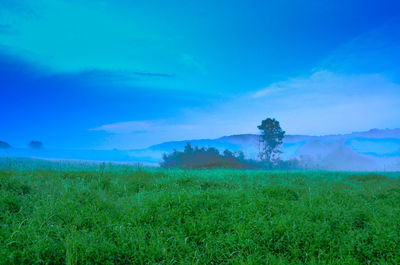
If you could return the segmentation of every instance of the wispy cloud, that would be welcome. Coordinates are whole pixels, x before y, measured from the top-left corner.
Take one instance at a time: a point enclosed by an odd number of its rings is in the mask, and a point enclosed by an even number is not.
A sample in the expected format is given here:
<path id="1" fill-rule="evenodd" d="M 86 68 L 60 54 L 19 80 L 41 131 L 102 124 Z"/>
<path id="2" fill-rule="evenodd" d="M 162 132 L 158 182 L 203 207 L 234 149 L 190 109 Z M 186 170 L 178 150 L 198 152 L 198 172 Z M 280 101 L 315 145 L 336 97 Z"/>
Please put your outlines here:
<path id="1" fill-rule="evenodd" d="M 16 54 L 32 64 L 40 65 L 51 74 L 72 74 L 81 73 L 88 76 L 95 76 L 104 82 L 108 80 L 112 82 L 120 81 L 133 86 L 137 85 L 134 80 L 140 79 L 141 83 L 148 86 L 178 89 L 184 87 L 176 77 L 180 77 L 191 68 L 201 68 L 201 64 L 192 56 L 187 56 L 186 60 L 181 60 L 181 52 L 174 49 L 176 39 L 170 36 L 160 28 L 149 25 L 158 21 L 156 15 L 147 10 L 148 16 L 133 8 L 128 14 L 116 3 L 108 0 L 106 5 L 88 1 L 71 1 L 27 0 L 20 4 L 12 4 L 16 1 L 1 1 L 0 10 L 4 5 L 5 9 L 0 11 L 0 44 L 3 52 L 10 54 Z M 38 13 L 38 17 L 28 17 L 19 12 L 12 11 L 19 9 L 32 9 Z M 3 34 L 9 32 L 8 21 L 12 21 L 13 29 L 19 34 Z M 74 19 L 70 20 L 70 14 L 74 14 Z M 7 16 L 2 17 L 1 12 Z"/>
<path id="2" fill-rule="evenodd" d="M 113 148 L 115 147 L 123 149 L 138 148 L 144 148 L 161 142 L 182 139 L 197 138 L 202 134 L 204 129 L 202 126 L 184 122 L 176 123 L 176 120 L 145 120 L 141 121 L 133 121 L 119 122 L 110 124 L 106 124 L 90 130 L 91 131 L 102 131 L 108 133 L 108 135 L 105 139 L 102 148 Z"/>
<path id="3" fill-rule="evenodd" d="M 119 134 L 130 134 L 152 132 L 161 132 L 183 130 L 187 131 L 192 130 L 198 127 L 198 126 L 187 124 L 176 124 L 172 121 L 162 120 L 147 120 L 143 121 L 134 121 L 120 122 L 109 124 L 103 125 L 97 128 L 92 129 L 90 130 L 97 131 L 105 131 L 110 133 Z"/>
<path id="4" fill-rule="evenodd" d="M 158 79 L 171 78 L 175 77 L 175 75 L 167 73 L 148 72 L 134 71 L 127 71 L 117 70 L 113 71 L 99 70 L 86 70 L 73 74 L 73 76 L 78 76 L 83 79 L 93 84 L 104 84 L 112 85 L 110 84 L 118 85 L 122 85 L 131 86 L 137 84 L 142 81 L 151 79 L 152 80 Z"/>
<path id="5" fill-rule="evenodd" d="M 121 149 L 128 143 L 134 147 L 139 143 L 146 145 L 154 144 L 164 141 L 206 138 L 214 138 L 226 135 L 246 133 L 257 133 L 257 126 L 261 120 L 267 117 L 273 117 L 279 120 L 284 130 L 291 134 L 309 134 L 316 135 L 342 133 L 367 130 L 374 128 L 391 128 L 400 127 L 400 85 L 378 74 L 349 75 L 327 71 L 319 71 L 309 75 L 275 83 L 263 89 L 252 93 L 239 96 L 226 102 L 221 102 L 212 106 L 208 110 L 194 109 L 187 110 L 174 120 L 136 121 L 116 123 L 102 126 L 94 130 L 102 130 L 113 134 L 111 143 L 122 143 Z M 136 132 L 141 132 L 140 136 Z"/>
<path id="6" fill-rule="evenodd" d="M 383 75 L 379 74 L 350 74 L 338 73 L 326 70 L 323 70 L 315 72 L 308 76 L 293 78 L 287 80 L 274 83 L 265 88 L 253 93 L 253 98 L 272 97 L 279 97 L 284 98 L 296 96 L 307 97 L 311 94 L 317 95 L 321 98 L 325 98 L 328 96 L 334 95 L 346 97 L 349 96 L 357 96 L 361 97 L 364 95 L 378 95 L 389 91 L 394 92 L 398 89 L 398 85 L 394 83 Z"/>
<path id="7" fill-rule="evenodd" d="M 163 77 L 170 78 L 175 77 L 175 75 L 166 73 L 160 73 L 144 72 L 139 72 L 135 71 L 133 72 L 132 73 L 132 74 L 140 76 L 157 77 Z"/>
<path id="8" fill-rule="evenodd" d="M 294 133 L 334 133 L 385 126 L 392 127 L 400 126 L 400 111 L 397 107 L 400 103 L 400 86 L 384 76 L 379 74 L 346 74 L 327 71 L 317 71 L 308 76 L 295 78 L 272 84 L 266 88 L 256 92 L 250 96 L 229 104 L 231 109 L 235 106 L 246 106 L 247 119 L 255 118 L 258 120 L 264 116 L 274 116 L 280 119 L 288 130 Z"/>
<path id="9" fill-rule="evenodd" d="M 398 74 L 400 73 L 400 66 L 398 63 L 400 59 L 400 36 L 399 32 L 400 26 L 400 18 L 396 19 L 392 19 L 381 25 L 371 29 L 355 37 L 349 41 L 339 46 L 316 67 L 316 69 L 329 69 L 332 71 L 358 73 L 381 73 L 392 74 L 393 71 Z"/>
<path id="10" fill-rule="evenodd" d="M 134 133 L 141 133 L 146 132 L 153 128 L 155 123 L 152 121 L 130 121 L 126 122 L 121 122 L 110 124 L 106 124 L 96 128 L 90 130 L 97 131 L 103 131 L 111 133 L 119 134 Z"/>

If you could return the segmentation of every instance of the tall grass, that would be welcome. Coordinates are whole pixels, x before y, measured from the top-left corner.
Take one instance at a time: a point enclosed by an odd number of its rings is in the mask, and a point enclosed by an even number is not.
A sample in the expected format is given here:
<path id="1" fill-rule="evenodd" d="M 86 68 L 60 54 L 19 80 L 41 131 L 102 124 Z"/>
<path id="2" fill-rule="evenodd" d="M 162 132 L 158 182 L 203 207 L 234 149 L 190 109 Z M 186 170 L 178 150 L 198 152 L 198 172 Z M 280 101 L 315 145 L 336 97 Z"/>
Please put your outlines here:
<path id="1" fill-rule="evenodd" d="M 62 166 L 44 170 L 20 167 L 0 171 L 0 264 L 300 264 L 400 264 L 400 173 L 389 173 L 281 172 L 217 170 L 167 170 L 125 166 L 104 165 L 80 169 L 76 167 L 66 168 Z"/>

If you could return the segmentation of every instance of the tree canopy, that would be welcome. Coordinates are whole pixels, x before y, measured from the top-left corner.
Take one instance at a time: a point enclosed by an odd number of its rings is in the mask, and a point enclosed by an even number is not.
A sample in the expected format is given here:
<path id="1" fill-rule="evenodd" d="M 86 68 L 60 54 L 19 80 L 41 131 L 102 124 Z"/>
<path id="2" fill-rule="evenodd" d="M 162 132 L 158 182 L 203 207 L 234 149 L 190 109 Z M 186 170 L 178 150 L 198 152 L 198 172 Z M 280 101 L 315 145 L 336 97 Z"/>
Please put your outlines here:
<path id="1" fill-rule="evenodd" d="M 219 150 L 213 147 L 209 147 L 207 148 L 203 147 L 199 148 L 198 146 L 192 147 L 189 141 L 184 148 L 183 152 L 175 150 L 172 153 L 163 155 L 163 161 L 159 164 L 163 167 L 168 168 L 243 168 L 258 168 L 259 166 L 256 161 L 246 160 L 244 156 L 243 152 L 233 152 L 229 150 L 225 150 L 221 155 Z"/>
<path id="2" fill-rule="evenodd" d="M 275 120 L 276 119 L 267 118 L 260 123 L 262 124 L 257 127 L 261 132 L 260 139 L 259 154 L 259 158 L 264 161 L 268 164 L 276 164 L 279 159 L 282 152 L 279 147 L 282 145 L 285 133 L 280 126 L 279 121 Z"/>
<path id="3" fill-rule="evenodd" d="M 37 141 L 33 140 L 29 142 L 28 146 L 33 149 L 42 149 L 43 147 L 43 143 L 39 141 Z"/>

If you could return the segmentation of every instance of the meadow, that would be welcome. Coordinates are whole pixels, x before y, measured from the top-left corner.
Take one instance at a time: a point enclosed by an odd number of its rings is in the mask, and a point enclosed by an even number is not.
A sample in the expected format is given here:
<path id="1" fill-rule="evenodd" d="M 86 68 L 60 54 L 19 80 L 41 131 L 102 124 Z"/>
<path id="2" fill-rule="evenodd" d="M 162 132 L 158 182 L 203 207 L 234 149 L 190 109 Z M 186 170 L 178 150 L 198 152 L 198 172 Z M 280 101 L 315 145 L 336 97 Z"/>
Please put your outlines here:
<path id="1" fill-rule="evenodd" d="M 0 264 L 305 264 L 400 264 L 400 173 L 311 172 L 303 171 L 219 170 L 188 170 L 149 168 L 137 166 L 102 164 L 72 165 L 48 162 L 31 167 L 25 160 L 14 164 L 2 161 L 0 175 Z"/>

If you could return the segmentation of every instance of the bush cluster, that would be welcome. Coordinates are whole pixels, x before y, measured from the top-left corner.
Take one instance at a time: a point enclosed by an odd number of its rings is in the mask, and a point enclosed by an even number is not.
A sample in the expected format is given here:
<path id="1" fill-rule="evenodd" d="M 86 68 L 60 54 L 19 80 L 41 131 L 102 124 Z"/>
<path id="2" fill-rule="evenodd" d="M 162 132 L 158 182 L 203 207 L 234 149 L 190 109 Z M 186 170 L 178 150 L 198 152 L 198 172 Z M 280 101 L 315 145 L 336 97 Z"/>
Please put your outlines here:
<path id="1" fill-rule="evenodd" d="M 260 168 L 260 163 L 253 160 L 245 159 L 244 154 L 242 151 L 234 152 L 226 150 L 221 154 L 218 149 L 211 147 L 197 147 L 199 146 L 192 147 L 189 141 L 182 152 L 175 150 L 172 153 L 163 155 L 163 161 L 160 163 L 161 167 L 168 168 L 183 168 L 187 169 L 210 168 L 226 168 L 243 169 Z"/>
<path id="2" fill-rule="evenodd" d="M 161 167 L 168 168 L 199 169 L 227 168 L 234 169 L 260 169 L 283 170 L 299 169 L 303 167 L 301 163 L 298 159 L 283 160 L 277 158 L 274 163 L 270 162 L 251 159 L 246 159 L 242 151 L 233 152 L 229 150 L 225 150 L 221 154 L 217 148 L 213 147 L 197 147 L 199 146 L 192 147 L 188 141 L 183 151 L 174 150 L 172 153 L 163 155 L 163 160 L 160 164 Z"/>

